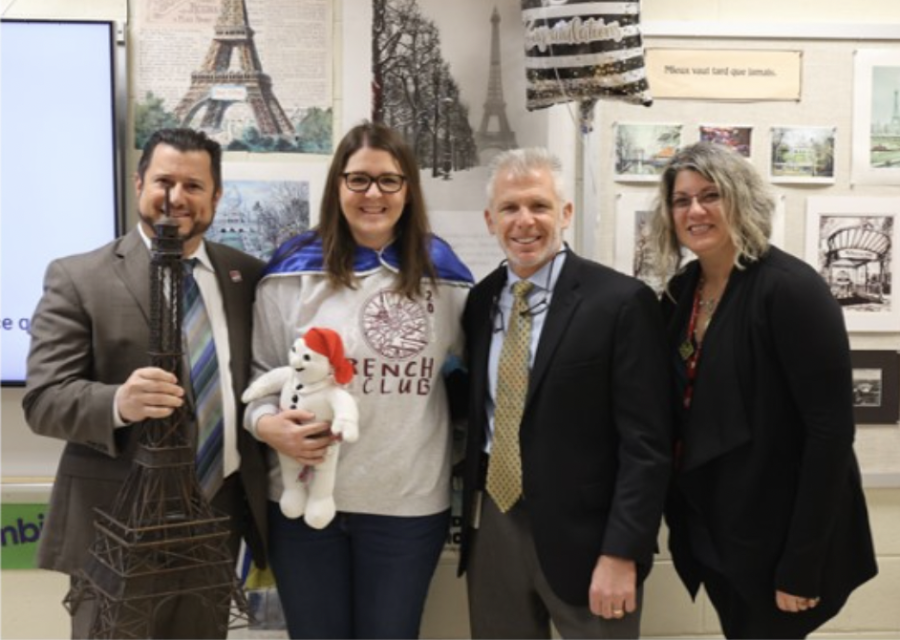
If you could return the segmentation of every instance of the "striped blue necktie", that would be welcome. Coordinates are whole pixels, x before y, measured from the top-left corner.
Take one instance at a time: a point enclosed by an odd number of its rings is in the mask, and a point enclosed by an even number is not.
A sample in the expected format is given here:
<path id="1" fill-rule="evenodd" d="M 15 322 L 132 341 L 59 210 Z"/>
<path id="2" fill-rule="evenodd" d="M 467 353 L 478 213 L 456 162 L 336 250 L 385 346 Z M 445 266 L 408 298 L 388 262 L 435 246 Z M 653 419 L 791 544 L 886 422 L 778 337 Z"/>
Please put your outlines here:
<path id="1" fill-rule="evenodd" d="M 193 258 L 184 261 L 185 268 L 184 289 L 184 331 L 191 372 L 191 381 L 198 432 L 196 465 L 197 475 L 206 497 L 212 498 L 222 484 L 223 474 L 223 407 L 219 368 L 210 320 L 199 288 L 193 274 L 198 260 Z"/>

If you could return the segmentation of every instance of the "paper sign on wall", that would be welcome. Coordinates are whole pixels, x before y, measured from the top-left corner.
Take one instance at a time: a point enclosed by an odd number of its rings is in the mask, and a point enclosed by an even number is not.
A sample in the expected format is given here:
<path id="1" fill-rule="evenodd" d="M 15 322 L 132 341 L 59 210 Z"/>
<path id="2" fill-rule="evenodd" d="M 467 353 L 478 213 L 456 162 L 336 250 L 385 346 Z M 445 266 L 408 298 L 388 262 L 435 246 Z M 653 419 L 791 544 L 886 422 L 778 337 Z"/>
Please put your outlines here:
<path id="1" fill-rule="evenodd" d="M 656 98 L 675 98 L 747 101 L 799 101 L 801 93 L 801 75 L 802 53 L 798 51 L 648 49 L 645 56 L 649 83 Z"/>

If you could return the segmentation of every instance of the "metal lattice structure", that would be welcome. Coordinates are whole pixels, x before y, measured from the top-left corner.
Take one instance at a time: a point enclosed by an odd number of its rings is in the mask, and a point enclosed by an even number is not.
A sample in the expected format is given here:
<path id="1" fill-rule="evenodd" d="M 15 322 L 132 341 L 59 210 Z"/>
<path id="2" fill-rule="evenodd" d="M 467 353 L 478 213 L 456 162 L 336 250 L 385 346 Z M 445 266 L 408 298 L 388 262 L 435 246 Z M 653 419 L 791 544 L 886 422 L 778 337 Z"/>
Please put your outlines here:
<path id="1" fill-rule="evenodd" d="M 227 622 L 222 631 L 247 624 L 249 608 L 234 571 L 234 561 L 228 547 L 228 517 L 214 510 L 204 496 L 195 472 L 195 443 L 187 410 L 183 406 L 166 419 L 148 420 L 134 427 L 141 430 L 132 469 L 109 511 L 96 509 L 94 526 L 96 534 L 86 566 L 65 600 L 72 615 L 84 600 L 97 600 L 90 633 L 91 638 L 155 638 L 155 623 L 166 616 L 166 608 L 176 598 L 196 598 L 196 615 L 214 615 Z M 151 364 L 174 373 L 187 386 L 182 347 L 183 240 L 178 236 L 178 225 L 166 216 L 155 228 L 151 267 Z"/>

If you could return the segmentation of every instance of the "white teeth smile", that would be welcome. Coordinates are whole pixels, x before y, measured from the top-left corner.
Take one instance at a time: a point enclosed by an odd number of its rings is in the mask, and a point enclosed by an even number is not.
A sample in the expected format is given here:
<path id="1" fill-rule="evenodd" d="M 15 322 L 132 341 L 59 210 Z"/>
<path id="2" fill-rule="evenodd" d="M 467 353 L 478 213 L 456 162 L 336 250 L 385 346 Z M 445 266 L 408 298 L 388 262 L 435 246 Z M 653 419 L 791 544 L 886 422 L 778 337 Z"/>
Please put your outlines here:
<path id="1" fill-rule="evenodd" d="M 709 231 L 713 227 L 707 224 L 705 225 L 695 225 L 688 228 L 688 231 L 693 234 L 701 234 Z"/>
<path id="2" fill-rule="evenodd" d="M 515 242 L 521 244 L 531 244 L 538 241 L 539 238 L 535 237 L 530 237 L 528 238 L 517 238 L 511 239 Z"/>

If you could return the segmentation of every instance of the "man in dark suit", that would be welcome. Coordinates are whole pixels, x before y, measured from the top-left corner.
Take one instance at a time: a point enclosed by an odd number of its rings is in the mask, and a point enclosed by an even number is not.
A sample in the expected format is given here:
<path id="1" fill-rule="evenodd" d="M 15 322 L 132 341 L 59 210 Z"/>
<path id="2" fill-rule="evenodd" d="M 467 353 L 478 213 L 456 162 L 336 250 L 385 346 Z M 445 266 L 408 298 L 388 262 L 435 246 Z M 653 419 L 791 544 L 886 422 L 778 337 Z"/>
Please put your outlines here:
<path id="1" fill-rule="evenodd" d="M 199 259 L 193 271 L 210 320 L 218 362 L 231 364 L 219 368 L 224 430 L 222 461 L 224 480 L 210 501 L 231 517 L 230 549 L 236 555 L 242 535 L 247 540 L 257 564 L 264 565 L 266 471 L 262 446 L 241 427 L 239 396 L 248 383 L 252 301 L 263 263 L 230 247 L 203 241 L 222 193 L 221 147 L 203 134 L 186 128 L 156 131 L 145 146 L 134 179 L 140 222 L 132 232 L 92 252 L 56 260 L 47 269 L 43 294 L 32 323 L 26 394 L 23 403 L 27 423 L 36 434 L 67 440 L 58 469 L 38 554 L 39 566 L 73 575 L 84 567 L 94 535 L 94 507 L 109 508 L 129 472 L 138 441 L 136 425 L 147 418 L 164 418 L 184 403 L 185 391 L 172 373 L 149 366 L 150 241 L 154 224 L 163 214 L 167 191 L 172 215 L 184 240 L 184 256 Z M 171 603 L 169 614 L 153 622 L 160 637 L 225 637 L 223 621 L 212 621 L 186 599 Z M 72 637 L 88 637 L 95 601 L 83 601 L 73 615 Z"/>
<path id="2" fill-rule="evenodd" d="M 669 392 L 661 318 L 653 291 L 638 281 L 578 256 L 562 244 L 562 234 L 573 218 L 573 205 L 564 198 L 559 162 L 544 149 L 520 149 L 503 153 L 495 159 L 485 214 L 488 229 L 498 240 L 508 260 L 471 291 L 464 316 L 470 371 L 470 413 L 464 484 L 463 531 L 460 572 L 466 571 L 473 638 L 550 637 L 550 621 L 563 637 L 635 637 L 639 636 L 642 586 L 652 562 L 671 463 L 671 434 Z"/>

